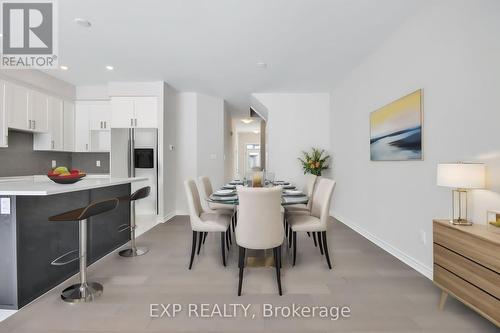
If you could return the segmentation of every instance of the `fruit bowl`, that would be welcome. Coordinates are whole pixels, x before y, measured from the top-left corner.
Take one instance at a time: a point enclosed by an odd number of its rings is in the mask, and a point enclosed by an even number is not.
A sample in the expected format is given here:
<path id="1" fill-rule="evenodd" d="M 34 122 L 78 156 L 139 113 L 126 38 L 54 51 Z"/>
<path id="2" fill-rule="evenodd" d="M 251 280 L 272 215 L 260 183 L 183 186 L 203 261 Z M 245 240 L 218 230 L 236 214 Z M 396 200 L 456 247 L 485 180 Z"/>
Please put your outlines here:
<path id="1" fill-rule="evenodd" d="M 62 184 L 71 184 L 75 183 L 79 181 L 84 177 L 86 176 L 86 174 L 77 169 L 68 170 L 68 168 L 64 167 L 58 167 L 54 169 L 53 169 L 47 174 L 48 178 L 57 183 Z"/>
<path id="2" fill-rule="evenodd" d="M 77 182 L 81 180 L 82 178 L 86 176 L 86 174 L 71 174 L 66 176 L 62 175 L 48 175 L 48 178 L 55 182 L 55 183 L 62 184 L 72 184 Z"/>

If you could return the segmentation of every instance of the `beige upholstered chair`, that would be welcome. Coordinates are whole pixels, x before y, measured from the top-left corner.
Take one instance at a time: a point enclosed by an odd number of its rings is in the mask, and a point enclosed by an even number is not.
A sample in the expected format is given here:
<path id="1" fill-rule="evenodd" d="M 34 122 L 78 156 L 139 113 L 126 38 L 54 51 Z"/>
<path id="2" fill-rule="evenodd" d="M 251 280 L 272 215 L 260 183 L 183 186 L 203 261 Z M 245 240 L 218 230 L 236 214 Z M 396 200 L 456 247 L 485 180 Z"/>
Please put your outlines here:
<path id="1" fill-rule="evenodd" d="M 279 295 L 282 295 L 280 274 L 281 254 L 281 248 L 284 238 L 284 230 L 282 222 L 281 203 L 282 187 L 262 188 L 250 188 L 239 186 L 237 189 L 239 198 L 238 221 L 236 228 L 236 243 L 239 247 L 239 276 L 238 295 L 241 295 L 246 249 L 273 249 L 276 270 Z"/>
<path id="2" fill-rule="evenodd" d="M 194 257 L 196 246 L 196 241 L 198 236 L 198 253 L 205 235 L 209 232 L 221 232 L 221 242 L 222 260 L 224 267 L 226 264 L 225 249 L 228 229 L 230 224 L 230 216 L 222 214 L 204 212 L 201 203 L 199 193 L 194 180 L 186 180 L 184 183 L 185 191 L 188 203 L 190 222 L 193 233 L 192 234 L 192 249 L 189 266 L 189 269 L 191 269 Z"/>
<path id="3" fill-rule="evenodd" d="M 202 203 L 202 207 L 205 212 L 217 212 L 227 214 L 233 214 L 234 210 L 234 205 L 215 203 L 211 203 L 206 200 L 213 194 L 213 188 L 210 180 L 208 176 L 199 177 L 199 186 L 203 200 Z"/>
<path id="4" fill-rule="evenodd" d="M 308 204 L 298 204 L 286 206 L 285 211 L 285 220 L 292 214 L 310 214 L 311 209 L 312 205 L 313 196 L 315 185 L 320 177 L 312 174 L 307 174 L 305 178 L 306 178 L 306 183 L 302 191 L 308 196 Z M 291 246 L 291 233 L 289 225 L 285 221 L 286 235 L 288 239 L 289 246 Z M 316 235 L 317 234 L 313 233 L 313 237 L 315 246 L 317 246 Z M 310 236 L 310 233 L 307 234 Z"/>
<path id="5" fill-rule="evenodd" d="M 331 270 L 331 264 L 327 244 L 326 231 L 329 218 L 330 202 L 335 185 L 335 181 L 325 178 L 320 178 L 317 183 L 314 192 L 310 214 L 291 214 L 287 219 L 292 231 L 293 253 L 293 264 L 294 266 L 296 261 L 297 241 L 297 232 L 306 232 L 315 233 L 318 237 L 318 241 L 321 253 L 321 254 L 325 254 L 328 266 Z"/>
<path id="6" fill-rule="evenodd" d="M 230 216 L 232 228 L 234 232 L 235 224 L 235 207 L 234 205 L 215 203 L 208 201 L 209 197 L 213 194 L 213 188 L 210 180 L 208 176 L 203 176 L 198 178 L 198 184 L 201 194 L 201 200 L 202 208 L 205 213 L 216 213 Z M 227 235 L 227 245 L 232 244 L 232 239 L 230 231 Z M 205 243 L 205 239 L 207 234 L 205 232 L 203 239 L 203 244 Z M 199 247 L 198 250 L 199 253 Z"/>
<path id="7" fill-rule="evenodd" d="M 306 195 L 308 196 L 309 200 L 307 204 L 299 204 L 287 206 L 285 209 L 286 213 L 291 213 L 299 211 L 304 212 L 309 212 L 311 211 L 312 203 L 312 199 L 315 185 L 318 177 L 315 175 L 311 174 L 307 174 L 306 177 L 306 183 L 303 190 Z"/>

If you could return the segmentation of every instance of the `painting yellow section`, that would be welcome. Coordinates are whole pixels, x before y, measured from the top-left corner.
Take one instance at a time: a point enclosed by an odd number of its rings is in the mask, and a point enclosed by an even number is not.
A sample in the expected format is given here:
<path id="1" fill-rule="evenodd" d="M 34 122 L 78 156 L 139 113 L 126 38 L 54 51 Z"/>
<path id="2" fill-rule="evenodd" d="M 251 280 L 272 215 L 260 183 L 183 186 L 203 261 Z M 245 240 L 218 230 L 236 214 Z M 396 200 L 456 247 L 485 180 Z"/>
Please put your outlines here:
<path id="1" fill-rule="evenodd" d="M 421 89 L 413 93 L 408 95 L 389 104 L 376 111 L 371 114 L 371 125 L 373 129 L 384 123 L 389 122 L 394 119 L 409 118 L 420 117 Z"/>

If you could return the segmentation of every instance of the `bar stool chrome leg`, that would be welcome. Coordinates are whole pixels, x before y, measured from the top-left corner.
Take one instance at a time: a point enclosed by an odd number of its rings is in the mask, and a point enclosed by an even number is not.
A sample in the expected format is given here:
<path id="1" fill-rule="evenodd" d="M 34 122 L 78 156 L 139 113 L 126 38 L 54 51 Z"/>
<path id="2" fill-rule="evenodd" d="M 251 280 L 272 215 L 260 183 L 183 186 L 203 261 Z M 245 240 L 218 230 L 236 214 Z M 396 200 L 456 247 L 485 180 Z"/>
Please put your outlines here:
<path id="1" fill-rule="evenodd" d="M 88 302 L 94 300 L 94 298 L 101 295 L 103 291 L 103 286 L 96 282 L 87 282 L 87 220 L 85 219 L 79 221 L 79 253 L 80 275 L 80 284 L 75 284 L 63 290 L 61 297 L 65 302 L 75 303 L 78 302 Z"/>
<path id="2" fill-rule="evenodd" d="M 137 247 L 136 245 L 135 232 L 136 227 L 135 218 L 135 201 L 131 201 L 131 220 L 130 224 L 131 240 L 131 247 L 120 251 L 119 255 L 123 257 L 133 257 L 140 256 L 146 254 L 149 250 L 148 248 L 144 247 Z"/>

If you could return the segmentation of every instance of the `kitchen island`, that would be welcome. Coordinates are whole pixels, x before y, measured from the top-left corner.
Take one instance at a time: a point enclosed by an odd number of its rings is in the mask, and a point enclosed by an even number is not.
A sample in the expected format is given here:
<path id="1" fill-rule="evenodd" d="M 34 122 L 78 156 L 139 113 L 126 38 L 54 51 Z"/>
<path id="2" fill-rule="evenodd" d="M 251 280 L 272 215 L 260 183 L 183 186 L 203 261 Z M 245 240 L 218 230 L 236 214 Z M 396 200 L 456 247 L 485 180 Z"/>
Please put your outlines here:
<path id="1" fill-rule="evenodd" d="M 8 179 L 0 179 L 0 309 L 19 309 L 41 295 L 72 276 L 78 272 L 78 259 L 64 266 L 57 266 L 50 264 L 55 259 L 78 248 L 79 233 L 77 222 L 49 222 L 49 217 L 71 210 L 84 207 L 93 202 L 113 198 L 128 196 L 131 190 L 131 183 L 146 180 L 145 178 L 129 178 L 87 177 L 74 184 L 56 184 L 43 175 Z M 121 246 L 130 240 L 130 232 L 120 232 L 121 226 L 130 222 L 130 206 L 127 201 L 122 201 L 115 210 L 90 218 L 88 222 L 88 263 L 92 263 Z"/>

